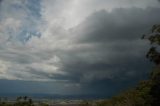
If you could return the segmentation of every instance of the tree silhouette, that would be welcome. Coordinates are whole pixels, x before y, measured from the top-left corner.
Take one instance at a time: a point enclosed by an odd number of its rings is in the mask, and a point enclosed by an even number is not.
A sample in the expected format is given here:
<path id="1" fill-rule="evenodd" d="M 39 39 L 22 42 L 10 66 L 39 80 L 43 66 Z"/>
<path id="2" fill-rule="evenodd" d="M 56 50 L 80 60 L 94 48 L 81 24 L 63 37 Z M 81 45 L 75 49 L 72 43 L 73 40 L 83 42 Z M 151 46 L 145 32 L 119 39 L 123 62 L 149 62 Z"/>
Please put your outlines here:
<path id="1" fill-rule="evenodd" d="M 151 30 L 151 34 L 145 35 L 142 36 L 142 39 L 148 39 L 150 41 L 151 45 L 151 47 L 146 55 L 146 56 L 150 61 L 154 62 L 157 66 L 152 72 L 151 74 L 151 78 L 152 82 L 154 82 L 150 89 L 150 95 L 151 95 L 153 99 L 151 105 L 152 106 L 160 106 L 160 47 L 159 49 L 160 45 L 160 25 L 153 25 L 152 29 Z"/>
<path id="2" fill-rule="evenodd" d="M 151 47 L 146 55 L 146 56 L 149 60 L 153 62 L 157 65 L 159 65 L 160 63 L 160 51 L 159 53 L 158 49 L 160 45 L 160 25 L 153 25 L 151 31 L 151 33 L 147 35 L 143 35 L 142 38 L 142 39 L 146 39 L 150 41 Z"/>

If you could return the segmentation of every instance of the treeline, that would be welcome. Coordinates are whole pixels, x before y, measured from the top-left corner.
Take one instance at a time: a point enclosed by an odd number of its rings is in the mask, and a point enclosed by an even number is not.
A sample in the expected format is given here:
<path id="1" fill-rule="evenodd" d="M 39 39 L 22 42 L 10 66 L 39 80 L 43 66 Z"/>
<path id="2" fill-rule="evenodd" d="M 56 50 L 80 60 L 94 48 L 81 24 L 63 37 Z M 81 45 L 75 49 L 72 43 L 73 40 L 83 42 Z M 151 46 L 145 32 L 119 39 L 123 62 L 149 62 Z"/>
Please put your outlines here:
<path id="1" fill-rule="evenodd" d="M 44 103 L 37 103 L 35 102 L 30 98 L 26 96 L 22 96 L 24 97 L 21 96 L 20 97 L 16 97 L 18 98 L 14 101 L 8 101 L 7 98 L 2 99 L 1 97 L 0 102 L 0 106 L 50 106 L 48 104 Z"/>

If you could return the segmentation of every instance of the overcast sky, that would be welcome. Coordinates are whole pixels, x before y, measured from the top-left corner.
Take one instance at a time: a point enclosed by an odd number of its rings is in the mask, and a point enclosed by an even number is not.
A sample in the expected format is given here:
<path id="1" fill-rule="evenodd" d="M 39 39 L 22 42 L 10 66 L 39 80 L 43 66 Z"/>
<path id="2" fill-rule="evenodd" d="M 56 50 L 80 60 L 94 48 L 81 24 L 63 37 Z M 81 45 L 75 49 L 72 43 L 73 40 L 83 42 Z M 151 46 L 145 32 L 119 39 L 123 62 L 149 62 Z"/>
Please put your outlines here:
<path id="1" fill-rule="evenodd" d="M 0 93 L 16 93 L 20 92 L 25 93 L 47 93 L 70 94 L 99 94 L 112 95 L 121 90 L 135 85 L 140 80 L 147 78 L 148 73 L 151 71 L 151 63 L 144 57 L 149 47 L 149 43 L 140 39 L 143 34 L 149 32 L 152 25 L 160 23 L 160 8 L 158 0 L 0 0 L 0 80 L 0 84 L 4 87 L 0 87 Z"/>

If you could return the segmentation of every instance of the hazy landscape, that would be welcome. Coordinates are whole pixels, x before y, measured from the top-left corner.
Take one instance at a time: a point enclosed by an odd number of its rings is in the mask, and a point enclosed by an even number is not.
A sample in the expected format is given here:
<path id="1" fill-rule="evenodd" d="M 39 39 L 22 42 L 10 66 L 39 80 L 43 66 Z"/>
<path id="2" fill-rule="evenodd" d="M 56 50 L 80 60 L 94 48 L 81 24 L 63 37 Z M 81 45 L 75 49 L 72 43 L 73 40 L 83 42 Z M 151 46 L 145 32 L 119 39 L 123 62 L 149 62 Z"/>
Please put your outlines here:
<path id="1" fill-rule="evenodd" d="M 0 106 L 160 106 L 160 0 L 0 0 Z"/>

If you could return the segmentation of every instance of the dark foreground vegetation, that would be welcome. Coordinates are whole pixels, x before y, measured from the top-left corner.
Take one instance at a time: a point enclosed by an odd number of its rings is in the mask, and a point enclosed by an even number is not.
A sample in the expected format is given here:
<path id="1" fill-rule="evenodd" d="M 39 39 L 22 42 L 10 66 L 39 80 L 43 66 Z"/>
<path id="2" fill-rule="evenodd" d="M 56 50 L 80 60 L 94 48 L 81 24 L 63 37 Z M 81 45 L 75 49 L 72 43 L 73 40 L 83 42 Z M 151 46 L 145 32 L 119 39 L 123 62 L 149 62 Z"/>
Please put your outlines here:
<path id="1" fill-rule="evenodd" d="M 154 69 L 152 71 L 148 80 L 142 81 L 134 88 L 129 90 L 122 93 L 117 96 L 115 96 L 110 99 L 105 100 L 89 101 L 84 101 L 80 104 L 74 104 L 74 106 L 160 106 L 160 52 L 157 50 L 159 50 L 160 42 L 160 25 L 154 25 L 152 28 L 151 34 L 142 36 L 142 39 L 146 39 L 150 41 L 151 45 L 151 47 L 148 52 L 146 56 L 146 57 L 156 65 Z M 62 105 L 55 105 L 53 104 L 51 105 L 43 103 L 39 103 L 37 104 L 32 101 L 32 99 L 25 96 L 26 97 L 18 97 L 16 101 L 12 102 L 8 102 L 5 100 L 0 100 L 0 106 L 73 106 L 68 104 Z"/>
<path id="2" fill-rule="evenodd" d="M 0 101 L 0 106 L 50 106 L 48 104 L 42 103 L 38 103 L 32 102 L 34 101 L 30 98 L 26 96 L 22 97 L 17 97 L 16 101 L 9 101 L 5 98 L 2 99 L 2 97 Z"/>

